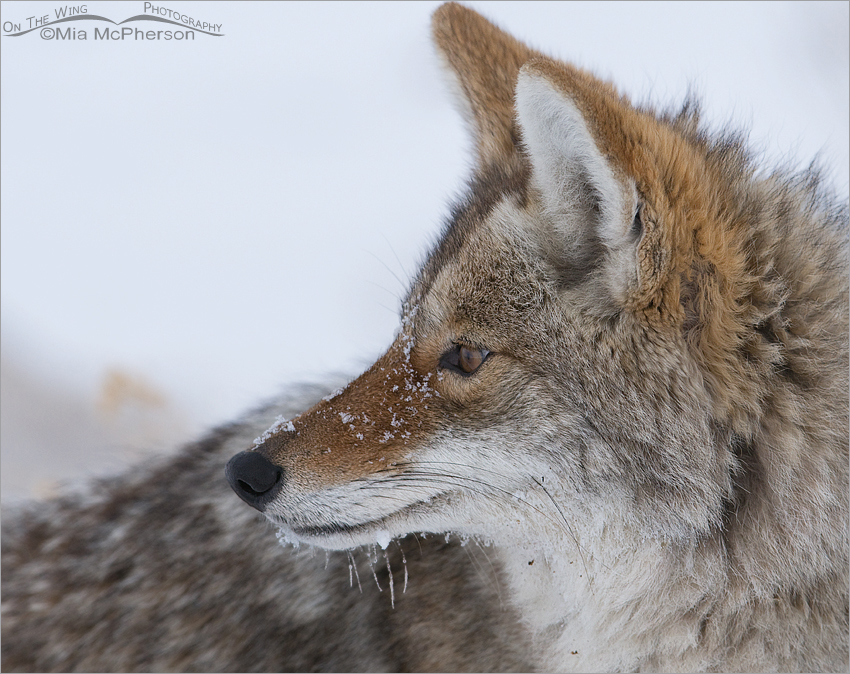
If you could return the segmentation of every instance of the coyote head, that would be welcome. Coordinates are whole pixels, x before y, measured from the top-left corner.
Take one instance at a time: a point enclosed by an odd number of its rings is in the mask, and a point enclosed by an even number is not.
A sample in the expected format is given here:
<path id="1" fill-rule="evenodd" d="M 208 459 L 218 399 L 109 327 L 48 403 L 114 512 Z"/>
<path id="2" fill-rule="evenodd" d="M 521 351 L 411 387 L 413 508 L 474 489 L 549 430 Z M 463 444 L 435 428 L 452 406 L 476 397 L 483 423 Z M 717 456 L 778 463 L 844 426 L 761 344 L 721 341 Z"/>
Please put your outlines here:
<path id="1" fill-rule="evenodd" d="M 228 464 L 227 474 L 236 493 L 296 539 L 327 548 L 346 548 L 419 531 L 453 531 L 515 542 L 541 540 L 566 548 L 585 526 L 619 526 L 644 537 L 694 540 L 728 525 L 731 511 L 761 536 L 774 536 L 762 523 L 815 507 L 803 495 L 808 480 L 841 480 L 823 472 L 813 478 L 806 467 L 835 451 L 822 448 L 847 439 L 844 384 L 825 375 L 845 355 L 846 293 L 820 271 L 842 260 L 837 244 L 811 242 L 817 196 L 770 178 L 757 180 L 736 138 L 713 139 L 699 130 L 693 105 L 669 116 L 634 106 L 610 85 L 575 67 L 548 58 L 524 46 L 466 7 L 447 3 L 433 17 L 434 40 L 457 84 L 464 111 L 476 140 L 477 166 L 465 197 L 455 206 L 441 239 L 415 279 L 403 305 L 400 333 L 383 357 L 349 385 L 289 422 L 281 421 Z M 815 521 L 846 508 L 827 484 Z M 796 544 L 785 537 L 772 546 L 792 555 Z M 807 403 L 812 391 L 842 403 Z M 817 297 L 818 314 L 804 307 L 806 297 Z M 771 497 L 762 496 L 763 484 L 773 482 Z"/>

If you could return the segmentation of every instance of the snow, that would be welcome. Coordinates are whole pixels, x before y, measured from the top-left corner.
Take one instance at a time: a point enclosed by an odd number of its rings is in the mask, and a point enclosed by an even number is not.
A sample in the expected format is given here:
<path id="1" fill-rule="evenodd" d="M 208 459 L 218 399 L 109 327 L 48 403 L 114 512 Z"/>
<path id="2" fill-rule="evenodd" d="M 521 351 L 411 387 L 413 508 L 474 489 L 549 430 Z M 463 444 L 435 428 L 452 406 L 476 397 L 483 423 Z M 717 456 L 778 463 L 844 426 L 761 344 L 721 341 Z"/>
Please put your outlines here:
<path id="1" fill-rule="evenodd" d="M 284 546 L 284 547 L 291 546 L 297 549 L 300 547 L 300 540 L 296 537 L 294 533 L 287 529 L 280 527 L 276 533 L 276 537 L 280 544 Z"/>
<path id="2" fill-rule="evenodd" d="M 260 436 L 254 439 L 254 446 L 255 448 L 273 436 L 281 432 L 295 432 L 296 430 L 293 423 L 282 416 L 278 416 L 275 421 L 276 422 Z"/>
<path id="3" fill-rule="evenodd" d="M 99 470 L 104 454 L 93 455 L 86 424 L 106 426 L 97 407 L 109 367 L 139 373 L 160 393 L 180 437 L 157 433 L 153 446 L 176 444 L 241 414 L 294 382 L 340 371 L 355 374 L 387 348 L 398 326 L 398 302 L 468 174 L 472 149 L 429 42 L 429 18 L 438 3 L 196 3 L 191 11 L 223 26 L 224 38 L 198 38 L 193 44 L 111 44 L 108 56 L 99 43 L 41 41 L 37 32 L 3 41 L 1 282 L 4 373 L 11 362 L 40 387 L 39 400 L 18 411 L 15 392 L 3 389 L 3 496 L 32 489 L 36 481 Z M 535 47 L 590 68 L 639 101 L 680 102 L 692 84 L 705 103 L 704 117 L 714 124 L 751 125 L 753 143 L 772 159 L 790 154 L 803 164 L 822 150 L 840 196 L 848 192 L 847 3 L 625 3 L 475 2 L 471 5 Z M 3 3 L 3 20 L 22 22 L 45 11 L 43 2 Z M 50 395 L 61 389 L 82 402 L 85 413 L 60 414 Z M 103 0 L 95 13 L 120 21 L 132 14 L 128 4 Z M 52 423 L 62 444 L 44 432 Z"/>
<path id="4" fill-rule="evenodd" d="M 326 402 L 329 402 L 340 395 L 344 391 L 344 387 L 340 387 L 330 394 L 323 397 L 322 400 Z"/>
<path id="5" fill-rule="evenodd" d="M 392 539 L 392 538 L 389 532 L 385 530 L 379 530 L 377 534 L 376 540 L 379 546 L 384 550 L 388 547 Z"/>

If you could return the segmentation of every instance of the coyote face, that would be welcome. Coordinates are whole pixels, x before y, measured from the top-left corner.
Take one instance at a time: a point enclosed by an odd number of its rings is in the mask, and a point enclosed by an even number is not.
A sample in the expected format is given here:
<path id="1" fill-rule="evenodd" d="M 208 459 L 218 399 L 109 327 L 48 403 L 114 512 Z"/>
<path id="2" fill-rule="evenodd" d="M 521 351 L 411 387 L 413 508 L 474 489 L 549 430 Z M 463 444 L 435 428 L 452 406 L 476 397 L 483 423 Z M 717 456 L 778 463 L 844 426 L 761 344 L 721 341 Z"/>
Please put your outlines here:
<path id="1" fill-rule="evenodd" d="M 404 303 L 401 332 L 385 355 L 341 392 L 293 420 L 268 431 L 251 453 L 235 458 L 227 471 L 237 493 L 298 539 L 323 547 L 342 548 L 417 531 L 459 531 L 515 541 L 518 521 L 528 537 L 572 544 L 563 531 L 588 509 L 615 510 L 644 536 L 697 537 L 721 525 L 741 460 L 733 438 L 750 438 L 758 428 L 765 402 L 760 390 L 787 358 L 780 341 L 788 320 L 777 314 L 791 289 L 766 278 L 777 273 L 761 248 L 759 223 L 786 204 L 758 205 L 763 187 L 750 186 L 746 157 L 735 142 L 713 143 L 697 132 L 692 110 L 669 119 L 631 106 L 612 87 L 575 68 L 539 56 L 461 6 L 447 5 L 434 17 L 435 40 L 457 78 L 477 133 L 479 166 L 466 198 L 456 207 L 442 239 L 417 277 Z"/>
<path id="2" fill-rule="evenodd" d="M 227 465 L 228 479 L 238 495 L 278 525 L 288 539 L 336 549 L 390 540 L 414 532 L 451 532 L 484 537 L 502 548 L 541 553 L 558 581 L 519 578 L 521 564 L 511 571 L 518 595 L 542 597 L 546 583 L 555 583 L 552 613 L 537 626 L 562 625 L 581 595 L 603 616 L 613 605 L 658 624 L 692 615 L 687 642 L 698 641 L 721 593 L 736 587 L 750 599 L 847 575 L 847 296 L 844 210 L 832 208 L 817 191 L 815 179 L 773 175 L 758 179 L 739 138 L 714 139 L 700 130 L 693 105 L 672 116 L 637 107 L 589 73 L 539 55 L 460 5 L 448 4 L 434 15 L 434 38 L 455 79 L 477 142 L 478 165 L 469 187 L 403 302 L 400 333 L 387 352 L 357 380 L 288 423 L 283 419 Z M 579 558 L 587 575 L 566 571 L 559 560 Z M 604 666 L 631 667 L 639 660 L 613 660 Z M 610 612 L 597 623 L 614 630 Z M 679 597 L 665 605 L 659 594 Z"/>
<path id="3" fill-rule="evenodd" d="M 384 356 L 341 392 L 269 434 L 251 454 L 240 455 L 250 468 L 274 474 L 257 488 L 236 474 L 237 492 L 296 537 L 322 547 L 345 548 L 415 531 L 459 531 L 502 540 L 516 522 L 563 541 L 565 511 L 588 493 L 604 499 L 631 499 L 650 530 L 691 534 L 716 524 L 729 486 L 729 457 L 717 448 L 718 440 L 712 436 L 707 393 L 680 331 L 650 317 L 604 306 L 602 268 L 586 280 L 564 280 L 552 247 L 552 219 L 540 196 L 517 188 L 491 204 L 471 203 L 461 210 L 446 237 L 413 286 L 405 304 L 400 335 Z M 616 183 L 621 246 L 636 248 L 644 224 L 632 182 Z"/>
<path id="4" fill-rule="evenodd" d="M 477 166 L 466 191 L 403 302 L 400 332 L 385 354 L 360 377 L 321 400 L 327 388 L 303 388 L 171 455 L 95 484 L 89 494 L 59 498 L 4 517 L 2 531 L 2 668 L 12 671 L 848 671 L 848 211 L 820 186 L 817 172 L 758 172 L 738 136 L 701 131 L 694 104 L 673 115 L 634 106 L 605 81 L 525 47 L 471 10 L 451 2 L 436 11 L 432 28 L 476 140 Z M 349 552 L 320 560 L 285 553 L 222 483 L 220 470 L 237 494 L 278 526 L 287 541 Z M 394 590 L 393 567 L 405 566 L 401 593 Z"/>

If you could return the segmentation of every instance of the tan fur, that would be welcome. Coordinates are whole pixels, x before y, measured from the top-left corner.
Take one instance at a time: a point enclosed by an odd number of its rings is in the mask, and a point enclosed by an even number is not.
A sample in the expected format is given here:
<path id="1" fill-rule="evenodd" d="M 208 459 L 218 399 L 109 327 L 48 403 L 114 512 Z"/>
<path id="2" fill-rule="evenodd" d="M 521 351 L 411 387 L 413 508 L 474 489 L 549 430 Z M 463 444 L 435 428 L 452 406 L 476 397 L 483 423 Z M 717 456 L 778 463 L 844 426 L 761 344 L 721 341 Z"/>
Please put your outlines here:
<path id="1" fill-rule="evenodd" d="M 514 147 L 518 136 L 515 126 L 512 99 L 519 68 L 538 54 L 491 24 L 478 21 L 467 9 L 448 2 L 435 12 L 432 22 L 433 39 L 447 65 L 456 73 L 475 73 L 475 77 L 461 77 L 458 82 L 463 96 L 464 112 L 470 117 L 469 121 L 476 133 L 476 141 L 480 162 L 499 161 Z"/>
<path id="2" fill-rule="evenodd" d="M 384 356 L 347 386 L 249 442 L 271 422 L 272 409 L 232 431 L 234 437 L 200 459 L 196 450 L 133 487 L 117 487 L 101 505 L 64 505 L 61 534 L 32 512 L 4 541 L 4 668 L 199 667 L 337 669 L 535 669 L 555 671 L 846 671 L 848 662 L 848 357 L 847 208 L 826 194 L 814 172 L 759 174 L 740 137 L 706 134 L 692 105 L 673 115 L 635 106 L 606 81 L 529 49 L 468 8 L 450 2 L 434 13 L 434 40 L 455 80 L 476 141 L 478 162 L 467 196 L 456 205 L 440 241 L 409 288 L 398 336 Z M 240 451 L 228 465 L 228 479 L 241 498 L 263 512 L 289 544 L 341 552 L 349 567 L 390 590 L 391 614 L 380 614 L 366 594 L 356 602 L 334 595 L 334 616 L 324 613 L 326 580 L 296 564 L 275 570 L 275 557 L 209 477 L 226 452 Z M 208 536 L 163 529 L 161 554 L 174 561 L 188 545 L 179 580 L 166 579 L 155 609 L 126 582 L 136 556 L 151 568 L 145 547 L 128 557 L 124 532 L 173 508 L 185 491 Z M 161 635 L 121 649 L 103 635 L 74 631 L 86 596 L 96 596 L 122 634 L 164 620 L 173 634 L 229 632 L 228 618 L 214 614 L 225 604 L 261 612 L 254 630 L 237 620 L 251 654 L 221 638 L 199 639 L 191 655 Z M 421 565 L 429 570 L 411 599 L 398 585 L 424 535 Z M 74 544 L 85 533 L 67 522 L 75 512 L 99 532 L 97 542 Z M 454 362 L 461 347 L 479 352 L 484 362 L 472 373 Z M 225 551 L 232 567 L 209 582 L 199 580 Z M 330 619 L 341 631 L 329 656 L 321 627 Z M 195 463 L 205 466 L 201 489 L 190 487 Z M 244 596 L 221 587 L 238 586 L 243 576 L 252 580 Z M 179 489 L 157 487 L 172 473 L 182 480 Z M 206 610 L 194 613 L 182 597 L 197 596 Z M 23 589 L 44 574 L 50 578 L 35 591 Z M 443 623 L 461 605 L 467 618 Z M 304 639 L 291 624 L 309 623 Z M 70 633 L 89 643 L 72 648 Z M 266 640 L 273 656 L 257 656 Z"/>
<path id="3" fill-rule="evenodd" d="M 402 335 L 387 353 L 339 394 L 321 402 L 294 420 L 294 431 L 276 435 L 265 443 L 269 457 L 298 479 L 305 475 L 305 490 L 313 483 L 325 486 L 348 482 L 379 470 L 383 471 L 400 460 L 405 448 L 433 432 L 434 423 L 429 411 L 429 400 L 435 395 L 426 378 L 417 375 L 404 355 L 405 339 Z"/>

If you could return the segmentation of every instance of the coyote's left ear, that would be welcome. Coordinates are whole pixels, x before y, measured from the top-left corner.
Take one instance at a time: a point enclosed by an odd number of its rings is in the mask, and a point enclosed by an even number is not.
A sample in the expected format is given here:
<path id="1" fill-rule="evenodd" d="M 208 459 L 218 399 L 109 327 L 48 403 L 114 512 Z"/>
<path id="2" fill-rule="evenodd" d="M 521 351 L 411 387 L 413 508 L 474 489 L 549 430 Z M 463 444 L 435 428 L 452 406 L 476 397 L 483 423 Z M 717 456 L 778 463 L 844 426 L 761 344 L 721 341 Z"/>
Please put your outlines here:
<path id="1" fill-rule="evenodd" d="M 533 61 L 521 69 L 516 90 L 516 109 L 526 153 L 532 166 L 532 183 L 542 199 L 545 212 L 555 229 L 565 268 L 577 280 L 599 264 L 603 255 L 614 255 L 635 237 L 630 228 L 635 215 L 636 197 L 634 185 L 603 153 L 600 143 L 590 124 L 594 110 L 581 109 L 590 107 L 582 83 L 574 80 L 585 75 L 568 71 L 569 89 L 550 75 L 552 61 Z M 621 278 L 617 283 L 620 297 L 628 278 Z M 620 268 L 627 277 L 630 270 Z"/>
<path id="2" fill-rule="evenodd" d="M 518 135 L 514 120 L 514 93 L 519 69 L 527 62 L 539 54 L 497 27 L 476 12 L 455 2 L 449 2 L 437 9 L 432 18 L 432 32 L 435 45 L 454 78 L 459 90 L 459 101 L 464 115 L 472 128 L 478 151 L 479 166 L 504 162 L 518 154 Z"/>

